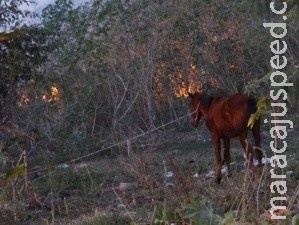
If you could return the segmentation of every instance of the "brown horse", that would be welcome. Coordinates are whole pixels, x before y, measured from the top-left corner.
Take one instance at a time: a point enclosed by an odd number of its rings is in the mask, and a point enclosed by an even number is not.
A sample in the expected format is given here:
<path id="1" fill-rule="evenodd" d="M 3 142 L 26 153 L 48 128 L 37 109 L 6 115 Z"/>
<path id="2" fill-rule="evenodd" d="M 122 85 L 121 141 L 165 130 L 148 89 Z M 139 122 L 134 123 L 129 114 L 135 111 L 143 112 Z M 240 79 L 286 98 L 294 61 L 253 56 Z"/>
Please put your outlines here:
<path id="1" fill-rule="evenodd" d="M 191 100 L 189 104 L 189 108 L 191 115 L 190 117 L 192 125 L 197 126 L 202 115 L 209 130 L 214 146 L 214 150 L 216 177 L 217 182 L 219 185 L 222 177 L 221 172 L 222 163 L 221 158 L 221 145 L 220 140 L 223 139 L 224 145 L 224 159 L 227 165 L 229 177 L 231 175 L 230 166 L 230 138 L 239 137 L 241 143 L 245 151 L 247 159 L 252 166 L 252 148 L 248 143 L 247 137 L 248 131 L 248 121 L 251 114 L 255 113 L 257 109 L 255 99 L 247 96 L 242 93 L 237 93 L 228 97 L 213 97 L 200 93 L 193 93 L 195 94 L 188 93 Z M 260 119 L 254 123 L 252 130 L 255 143 L 255 146 L 260 147 L 261 138 L 260 137 Z M 255 156 L 258 160 L 259 164 L 261 164 L 262 158 L 262 153 L 259 149 L 255 151 Z"/>

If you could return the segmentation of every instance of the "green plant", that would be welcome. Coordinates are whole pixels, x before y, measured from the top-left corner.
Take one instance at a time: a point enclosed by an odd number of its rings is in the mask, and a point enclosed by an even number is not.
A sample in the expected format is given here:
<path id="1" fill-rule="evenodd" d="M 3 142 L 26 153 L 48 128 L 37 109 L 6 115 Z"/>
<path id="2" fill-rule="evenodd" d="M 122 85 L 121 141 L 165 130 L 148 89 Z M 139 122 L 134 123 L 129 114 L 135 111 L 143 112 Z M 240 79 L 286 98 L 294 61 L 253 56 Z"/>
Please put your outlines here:
<path id="1" fill-rule="evenodd" d="M 176 222 L 180 221 L 180 218 L 176 215 L 176 211 L 175 207 L 168 205 L 162 204 L 158 206 L 157 206 L 153 216 L 152 225 L 162 225 L 167 224 L 172 222 Z"/>
<path id="2" fill-rule="evenodd" d="M 93 188 L 93 176 L 87 172 L 81 169 L 80 171 L 76 172 L 70 169 L 71 168 L 67 168 L 65 169 L 61 169 L 56 171 L 52 171 L 48 176 L 37 179 L 32 182 L 32 186 L 37 190 L 42 193 L 47 194 L 51 192 L 52 191 L 58 192 L 66 190 L 77 190 L 75 189 L 81 190 L 87 193 Z"/>
<path id="3" fill-rule="evenodd" d="M 268 112 L 269 112 L 270 104 L 270 99 L 264 96 L 260 98 L 257 103 L 257 111 L 253 114 L 249 118 L 247 126 L 251 128 L 252 128 L 256 120 L 258 120 L 260 117 Z"/>
<path id="4" fill-rule="evenodd" d="M 180 213 L 181 217 L 185 219 L 189 219 L 191 224 L 198 225 L 219 225 L 224 218 L 224 216 L 219 207 L 215 205 L 208 201 L 204 200 L 200 199 L 202 200 L 193 200 L 191 203 L 183 205 L 181 210 Z"/>
<path id="5" fill-rule="evenodd" d="M 79 225 L 134 225 L 134 224 L 129 217 L 126 216 L 113 213 L 114 214 L 108 215 L 99 215 L 95 216 L 89 220 L 85 222 L 83 222 Z"/>
<path id="6" fill-rule="evenodd" d="M 299 225 L 299 214 L 297 214 L 293 216 L 292 221 L 292 225 Z"/>

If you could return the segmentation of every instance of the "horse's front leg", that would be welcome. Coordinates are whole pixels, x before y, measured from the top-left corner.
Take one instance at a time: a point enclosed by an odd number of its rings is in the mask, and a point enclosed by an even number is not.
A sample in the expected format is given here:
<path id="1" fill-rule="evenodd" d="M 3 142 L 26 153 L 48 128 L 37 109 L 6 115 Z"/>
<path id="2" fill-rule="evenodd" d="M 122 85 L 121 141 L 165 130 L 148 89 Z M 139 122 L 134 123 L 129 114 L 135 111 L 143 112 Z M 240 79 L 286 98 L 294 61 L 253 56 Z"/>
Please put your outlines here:
<path id="1" fill-rule="evenodd" d="M 224 138 L 224 158 L 227 166 L 228 176 L 229 177 L 231 176 L 230 163 L 230 139 L 228 138 Z"/>
<path id="2" fill-rule="evenodd" d="M 212 135 L 212 139 L 214 144 L 214 153 L 215 167 L 216 177 L 216 181 L 219 185 L 220 184 L 222 176 L 221 173 L 221 169 L 222 165 L 221 160 L 221 149 L 220 138 L 216 135 Z"/>

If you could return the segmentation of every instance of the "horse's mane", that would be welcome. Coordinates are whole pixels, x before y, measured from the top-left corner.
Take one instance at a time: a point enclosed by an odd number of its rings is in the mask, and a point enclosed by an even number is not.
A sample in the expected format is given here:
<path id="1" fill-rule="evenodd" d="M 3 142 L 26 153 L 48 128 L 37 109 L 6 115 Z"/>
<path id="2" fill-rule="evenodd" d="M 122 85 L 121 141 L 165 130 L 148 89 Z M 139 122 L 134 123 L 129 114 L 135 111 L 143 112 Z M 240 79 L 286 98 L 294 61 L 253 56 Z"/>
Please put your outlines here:
<path id="1" fill-rule="evenodd" d="M 212 102 L 215 97 L 209 95 L 203 94 L 200 96 L 201 105 L 205 108 L 209 108 L 209 106 L 210 106 Z"/>

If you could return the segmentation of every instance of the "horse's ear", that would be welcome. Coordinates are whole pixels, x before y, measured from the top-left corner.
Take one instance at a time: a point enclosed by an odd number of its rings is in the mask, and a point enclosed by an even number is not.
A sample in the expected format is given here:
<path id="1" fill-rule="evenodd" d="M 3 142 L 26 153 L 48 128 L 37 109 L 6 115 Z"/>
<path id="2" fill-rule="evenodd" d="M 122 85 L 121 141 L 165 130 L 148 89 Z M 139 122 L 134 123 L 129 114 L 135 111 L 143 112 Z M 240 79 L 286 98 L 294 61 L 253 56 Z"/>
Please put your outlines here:
<path id="1" fill-rule="evenodd" d="M 193 99 L 194 95 L 189 92 L 188 93 L 189 98 Z"/>

